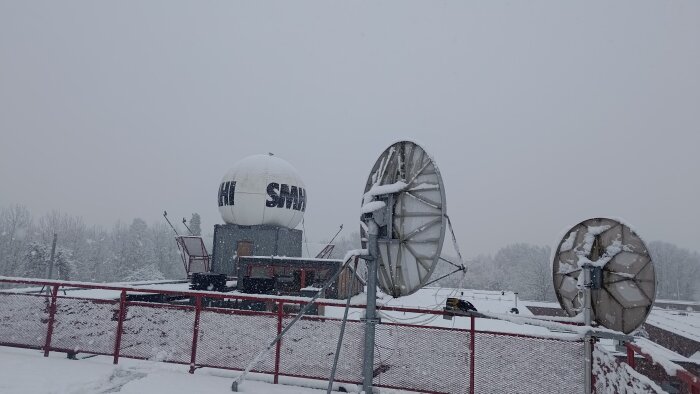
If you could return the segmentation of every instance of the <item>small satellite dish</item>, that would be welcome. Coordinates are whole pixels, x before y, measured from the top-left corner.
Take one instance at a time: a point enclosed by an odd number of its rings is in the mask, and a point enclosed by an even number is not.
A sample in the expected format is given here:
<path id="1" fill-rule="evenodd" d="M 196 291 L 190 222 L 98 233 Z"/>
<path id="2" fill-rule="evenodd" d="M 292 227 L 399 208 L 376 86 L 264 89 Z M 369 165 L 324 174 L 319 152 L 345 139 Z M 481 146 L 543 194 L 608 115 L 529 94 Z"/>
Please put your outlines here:
<path id="1" fill-rule="evenodd" d="M 595 218 L 581 222 L 569 230 L 560 242 L 553 259 L 553 281 L 559 303 L 569 316 L 574 316 L 582 312 L 584 306 L 584 266 L 591 268 L 591 310 L 593 320 L 602 326 L 628 334 L 638 328 L 647 318 L 655 299 L 655 273 L 652 259 L 644 242 L 630 227 L 616 220 L 605 218 Z"/>
<path id="2" fill-rule="evenodd" d="M 362 206 L 363 221 L 370 214 L 379 227 L 378 242 L 379 253 L 378 260 L 378 285 L 386 293 L 396 297 L 406 296 L 415 292 L 428 282 L 439 260 L 445 233 L 446 211 L 444 188 L 440 173 L 432 158 L 420 145 L 410 141 L 399 141 L 387 148 L 378 158 L 371 171 L 365 187 Z M 364 221 L 361 230 L 364 248 L 367 243 L 367 227 Z"/>

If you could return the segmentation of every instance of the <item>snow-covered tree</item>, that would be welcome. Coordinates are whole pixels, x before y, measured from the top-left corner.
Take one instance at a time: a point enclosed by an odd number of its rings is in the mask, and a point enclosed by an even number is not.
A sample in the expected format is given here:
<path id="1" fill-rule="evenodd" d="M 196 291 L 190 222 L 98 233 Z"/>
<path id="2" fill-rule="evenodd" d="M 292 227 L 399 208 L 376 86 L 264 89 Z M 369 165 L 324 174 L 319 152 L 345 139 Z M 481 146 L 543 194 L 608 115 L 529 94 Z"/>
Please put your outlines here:
<path id="1" fill-rule="evenodd" d="M 0 274 L 8 276 L 19 275 L 20 267 L 23 255 L 32 237 L 32 219 L 30 211 L 25 207 L 21 205 L 15 205 L 8 208 L 4 208 L 0 210 Z"/>
<path id="2" fill-rule="evenodd" d="M 550 301 L 555 300 L 550 264 L 550 248 L 546 246 L 538 246 L 519 243 L 510 245 L 499 250 L 494 256 L 494 265 L 502 274 L 505 278 L 503 290 L 518 292 L 523 299 Z"/>
<path id="3" fill-rule="evenodd" d="M 155 263 L 159 271 L 167 278 L 182 278 L 186 275 L 177 247 L 173 232 L 168 226 L 163 223 L 157 223 L 150 228 L 150 235 L 153 248 Z"/>
<path id="4" fill-rule="evenodd" d="M 32 242 L 27 251 L 23 263 L 22 275 L 27 277 L 38 278 L 48 278 L 51 261 L 51 246 L 38 242 Z M 57 246 L 54 256 L 53 266 L 52 279 L 68 280 L 72 279 L 76 270 L 76 265 L 73 257 L 72 250 Z"/>
<path id="5" fill-rule="evenodd" d="M 124 281 L 134 281 L 157 280 L 161 280 L 165 279 L 164 275 L 158 268 L 155 264 L 148 264 L 150 265 L 143 266 L 130 273 L 123 278 Z"/>
<path id="6" fill-rule="evenodd" d="M 648 244 L 649 251 L 652 257 L 657 277 L 657 295 L 659 298 L 683 300 L 692 300 L 699 296 L 698 291 L 700 280 L 700 254 L 679 247 L 670 243 L 657 241 L 653 241 Z"/>
<path id="7" fill-rule="evenodd" d="M 193 213 L 189 222 L 189 227 L 192 232 L 193 235 L 200 236 L 202 235 L 201 224 L 201 219 L 199 214 L 197 213 Z"/>

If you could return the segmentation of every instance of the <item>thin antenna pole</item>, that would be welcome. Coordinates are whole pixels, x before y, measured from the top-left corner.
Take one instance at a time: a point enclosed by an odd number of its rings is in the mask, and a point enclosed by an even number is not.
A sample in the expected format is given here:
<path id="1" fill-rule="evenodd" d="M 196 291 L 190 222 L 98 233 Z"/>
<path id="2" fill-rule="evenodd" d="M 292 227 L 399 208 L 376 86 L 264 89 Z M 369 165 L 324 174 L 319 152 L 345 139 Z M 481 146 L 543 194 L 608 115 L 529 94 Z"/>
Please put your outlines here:
<path id="1" fill-rule="evenodd" d="M 349 286 L 350 290 L 347 297 L 345 309 L 341 326 L 332 368 L 327 389 L 325 394 L 330 394 L 332 390 L 333 385 L 336 373 L 339 356 L 342 348 L 342 344 L 347 320 L 351 301 L 355 288 L 355 280 L 351 280 Z M 355 257 L 354 266 L 354 270 L 356 271 L 358 263 L 358 259 L 359 258 Z M 342 230 L 342 224 L 341 227 Z"/>
<path id="2" fill-rule="evenodd" d="M 169 220 L 167 216 L 167 211 L 165 211 L 164 210 L 163 215 L 165 219 L 177 236 L 179 236 L 179 234 L 172 224 Z"/>
<path id="3" fill-rule="evenodd" d="M 277 336 L 266 348 L 259 352 L 255 358 L 249 363 L 245 369 L 232 384 L 231 389 L 232 391 L 237 392 L 239 387 L 243 382 L 245 378 L 252 368 L 260 362 L 263 356 L 273 348 L 292 327 L 299 320 L 304 316 L 317 300 L 335 281 L 344 269 L 349 266 L 350 261 L 356 258 L 356 255 L 353 255 L 348 258 L 334 274 L 324 285 L 308 302 L 299 312 L 296 316 Z"/>
<path id="4" fill-rule="evenodd" d="M 328 244 L 332 244 L 332 243 L 338 235 L 339 235 L 343 228 L 343 224 L 342 223 L 339 227 L 339 229 L 336 233 L 331 239 L 328 243 Z"/>
<path id="5" fill-rule="evenodd" d="M 368 228 L 368 245 L 369 257 L 365 258 L 367 265 L 368 272 L 367 279 L 367 296 L 365 322 L 364 352 L 363 365 L 363 389 L 365 393 L 372 394 L 372 383 L 374 371 L 374 353 L 376 326 L 379 322 L 376 316 L 376 296 L 377 266 L 379 255 L 378 240 L 379 226 L 372 218 L 367 222 Z"/>
<path id="6" fill-rule="evenodd" d="M 187 229 L 189 231 L 190 235 L 194 236 L 194 234 L 191 229 L 187 226 L 186 222 L 186 218 L 183 217 L 182 222 Z"/>
<path id="7" fill-rule="evenodd" d="M 583 311 L 584 317 L 584 322 L 585 326 L 590 327 L 592 323 L 592 312 L 591 314 L 592 302 L 591 288 L 592 286 L 591 271 L 593 267 L 592 265 L 587 263 L 583 265 L 584 283 L 584 307 Z M 584 394 L 592 394 L 592 362 L 593 336 L 587 335 L 584 339 L 584 361 L 585 365 L 584 388 Z"/>

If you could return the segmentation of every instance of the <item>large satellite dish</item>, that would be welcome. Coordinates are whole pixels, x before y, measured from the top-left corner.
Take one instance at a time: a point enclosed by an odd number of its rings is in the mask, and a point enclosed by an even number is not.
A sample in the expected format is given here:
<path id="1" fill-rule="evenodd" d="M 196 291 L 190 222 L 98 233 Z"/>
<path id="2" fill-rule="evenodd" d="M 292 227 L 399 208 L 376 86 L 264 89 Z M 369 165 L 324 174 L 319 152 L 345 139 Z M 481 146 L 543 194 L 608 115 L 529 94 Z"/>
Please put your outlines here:
<path id="1" fill-rule="evenodd" d="M 366 217 L 371 213 L 375 222 L 379 225 L 378 244 L 378 285 L 386 293 L 396 297 L 406 296 L 415 292 L 428 282 L 439 260 L 445 233 L 445 197 L 443 183 L 438 169 L 430 155 L 419 145 L 410 141 L 400 141 L 393 144 L 382 153 L 372 168 L 364 191 L 362 211 L 364 221 L 361 230 L 364 248 L 366 245 L 367 234 Z"/>
<path id="2" fill-rule="evenodd" d="M 571 316 L 581 313 L 584 307 L 584 267 L 591 268 L 591 309 L 593 320 L 604 327 L 628 334 L 638 328 L 645 320 L 651 309 L 655 299 L 655 274 L 652 259 L 644 242 L 630 227 L 616 220 L 605 218 L 595 218 L 581 222 L 569 230 L 560 242 L 553 259 L 553 281 L 558 300 L 563 309 Z"/>

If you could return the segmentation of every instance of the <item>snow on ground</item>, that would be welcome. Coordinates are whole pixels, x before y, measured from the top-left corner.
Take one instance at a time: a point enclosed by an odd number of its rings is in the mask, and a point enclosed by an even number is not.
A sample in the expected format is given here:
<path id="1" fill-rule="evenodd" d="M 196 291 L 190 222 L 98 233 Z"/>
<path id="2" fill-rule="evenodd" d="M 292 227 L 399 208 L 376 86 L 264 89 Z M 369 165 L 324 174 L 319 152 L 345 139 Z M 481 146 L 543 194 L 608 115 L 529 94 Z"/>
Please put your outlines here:
<path id="1" fill-rule="evenodd" d="M 472 303 L 479 312 L 487 312 L 501 314 L 508 314 L 515 305 L 515 295 L 510 292 L 505 292 L 478 290 L 462 290 L 447 288 L 427 287 L 419 290 L 415 293 L 401 298 L 393 298 L 383 294 L 377 304 L 392 307 L 417 308 L 441 311 L 445 306 L 445 300 L 449 297 L 457 297 Z M 384 322 L 433 326 L 438 327 L 469 329 L 471 321 L 469 317 L 454 317 L 450 320 L 445 319 L 441 316 L 424 314 L 384 311 L 379 311 Z M 537 326 L 513 323 L 501 320 L 477 318 L 475 324 L 475 330 L 511 333 L 526 334 L 540 336 L 552 336 L 552 332 L 546 328 Z M 342 319 L 344 307 L 325 307 L 325 315 Z M 519 316 L 534 316 L 526 307 L 527 302 L 518 301 Z M 365 310 L 357 308 L 351 308 L 348 319 L 357 320 L 361 318 Z M 360 294 L 353 299 L 352 303 L 364 303 L 365 294 Z"/>
<path id="2" fill-rule="evenodd" d="M 238 374 L 237 372 L 208 369 L 198 369 L 195 374 L 188 374 L 188 366 L 147 361 L 120 359 L 119 365 L 113 365 L 110 357 L 99 356 L 80 360 L 68 360 L 63 353 L 52 352 L 49 358 L 44 358 L 41 351 L 0 347 L 0 370 L 2 374 L 0 381 L 0 393 L 9 394 L 92 394 L 117 392 L 125 394 L 154 394 L 231 393 L 231 384 Z M 253 374 L 239 388 L 239 392 L 251 394 L 324 394 L 327 382 L 288 378 L 279 378 L 284 384 L 275 385 L 258 379 L 271 380 L 271 376 Z M 302 387 L 298 384 L 313 387 L 317 388 Z M 357 386 L 350 386 L 351 390 Z"/>

